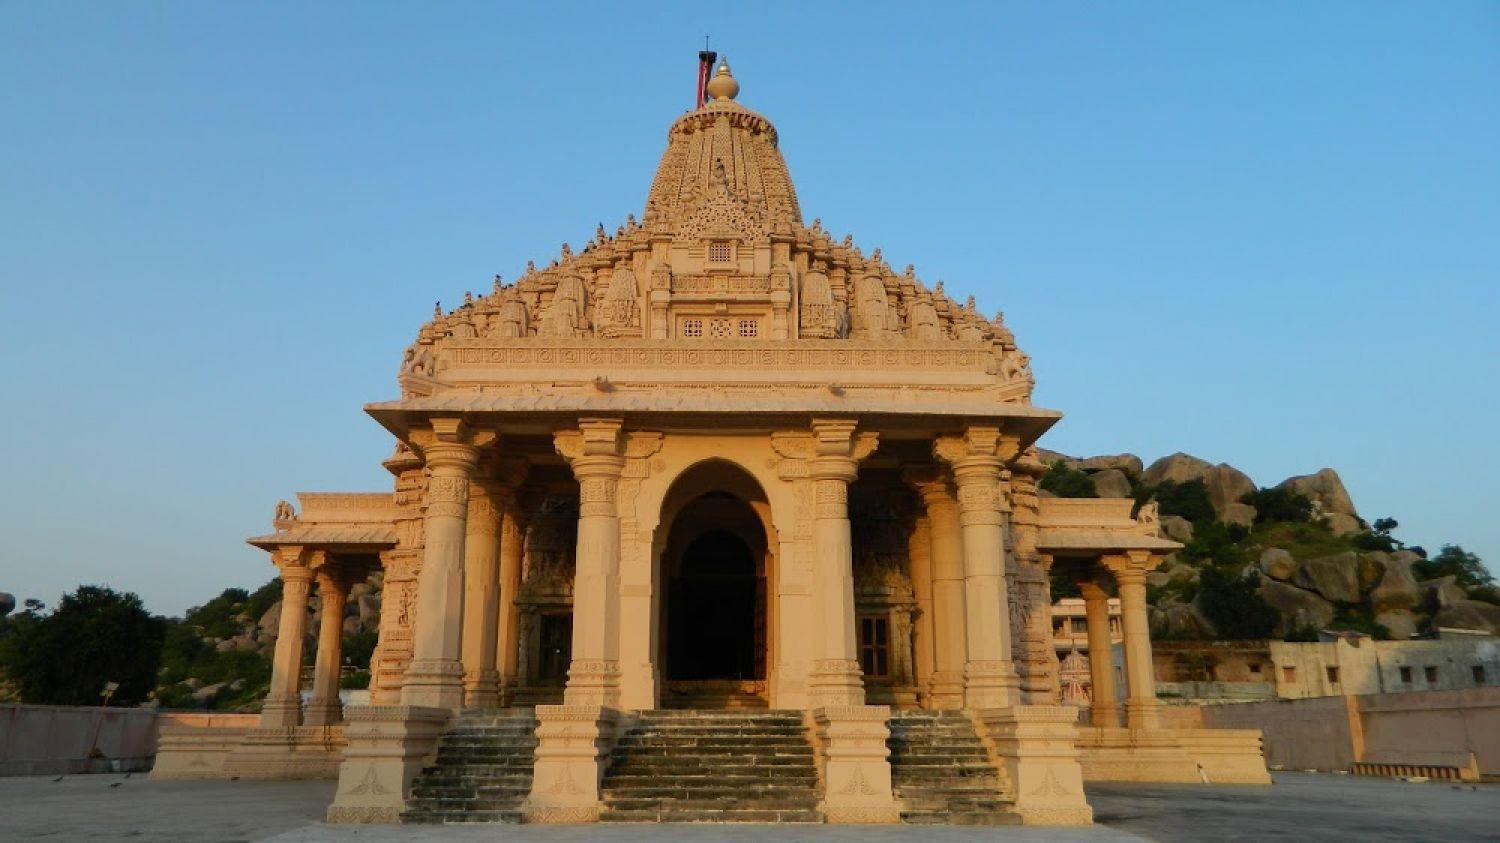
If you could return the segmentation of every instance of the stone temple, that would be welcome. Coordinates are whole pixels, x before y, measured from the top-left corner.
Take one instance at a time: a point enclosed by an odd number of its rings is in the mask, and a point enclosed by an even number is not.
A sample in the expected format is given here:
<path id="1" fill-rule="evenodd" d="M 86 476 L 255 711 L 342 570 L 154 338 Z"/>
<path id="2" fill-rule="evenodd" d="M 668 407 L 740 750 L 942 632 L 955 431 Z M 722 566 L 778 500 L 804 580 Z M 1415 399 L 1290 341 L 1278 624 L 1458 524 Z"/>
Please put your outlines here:
<path id="1" fill-rule="evenodd" d="M 804 218 L 771 121 L 735 101 L 740 87 L 723 63 L 707 84 L 705 103 L 674 121 L 642 213 L 477 298 L 433 315 L 401 359 L 399 398 L 365 408 L 394 438 L 394 492 L 301 494 L 301 511 L 278 505 L 273 533 L 250 540 L 270 553 L 285 586 L 271 689 L 256 727 L 178 727 L 162 735 L 157 777 L 339 777 L 329 819 L 344 822 L 698 820 L 1083 824 L 1091 821 L 1083 780 L 1268 782 L 1257 732 L 1171 729 L 1153 691 L 1144 576 L 1178 545 L 1158 536 L 1152 507 L 1132 515 L 1130 501 L 1040 499 L 1035 442 L 1061 415 L 1033 404 L 1030 362 L 1004 323 L 963 302 Z M 1125 667 L 1121 689 L 1106 659 L 1095 659 L 1088 723 L 1062 703 L 1048 584 L 1053 566 L 1082 583 L 1093 652 L 1110 652 L 1107 600 L 1119 597 Z M 339 706 L 340 627 L 348 587 L 383 570 L 383 607 L 367 706 Z M 302 653 L 314 585 L 321 608 L 311 698 L 302 704 Z"/>

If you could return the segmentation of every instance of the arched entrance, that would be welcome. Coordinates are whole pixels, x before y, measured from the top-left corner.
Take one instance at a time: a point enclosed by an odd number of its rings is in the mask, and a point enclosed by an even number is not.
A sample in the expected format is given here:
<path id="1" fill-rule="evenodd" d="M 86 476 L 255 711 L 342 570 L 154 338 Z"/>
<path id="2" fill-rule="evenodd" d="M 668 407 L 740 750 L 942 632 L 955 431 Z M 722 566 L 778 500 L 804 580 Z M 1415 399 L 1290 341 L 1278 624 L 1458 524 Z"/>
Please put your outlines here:
<path id="1" fill-rule="evenodd" d="M 740 470 L 724 462 L 698 466 L 683 476 L 668 501 L 670 520 L 660 558 L 662 600 L 659 643 L 663 682 L 661 703 L 664 707 L 703 708 L 764 706 L 771 653 L 769 598 L 775 544 L 768 539 L 767 508 L 757 484 Z"/>

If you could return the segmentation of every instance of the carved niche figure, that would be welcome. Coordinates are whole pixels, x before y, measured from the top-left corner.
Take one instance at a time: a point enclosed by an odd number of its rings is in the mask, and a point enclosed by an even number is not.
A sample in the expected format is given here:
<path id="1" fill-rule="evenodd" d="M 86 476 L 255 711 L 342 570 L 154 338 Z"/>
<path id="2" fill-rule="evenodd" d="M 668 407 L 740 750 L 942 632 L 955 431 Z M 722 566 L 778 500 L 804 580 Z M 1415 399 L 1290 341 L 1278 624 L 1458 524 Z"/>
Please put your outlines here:
<path id="1" fill-rule="evenodd" d="M 549 337 L 575 337 L 583 335 L 587 328 L 587 291 L 581 278 L 572 274 L 563 276 L 558 283 L 552 301 L 542 319 L 539 328 L 539 335 Z"/>
<path id="2" fill-rule="evenodd" d="M 630 268 L 619 268 L 612 276 L 609 287 L 596 304 L 594 324 L 597 335 L 605 338 L 625 337 L 639 337 L 641 333 L 641 317 L 636 278 Z"/>
<path id="3" fill-rule="evenodd" d="M 852 316 L 853 334 L 865 338 L 885 338 L 899 333 L 899 316 L 893 312 L 887 297 L 883 280 L 879 275 L 866 275 L 858 280 L 855 290 L 856 295 Z"/>
<path id="4" fill-rule="evenodd" d="M 429 376 L 434 376 L 436 372 L 436 360 L 432 352 L 430 345 L 418 342 L 413 344 L 406 349 L 401 366 L 401 374 L 408 373 Z"/>
<path id="5" fill-rule="evenodd" d="M 839 333 L 838 318 L 830 284 L 826 274 L 818 270 L 811 270 L 801 276 L 799 296 L 799 314 L 800 336 L 812 338 L 836 338 Z"/>
<path id="6" fill-rule="evenodd" d="M 1001 361 L 1001 371 L 1004 382 L 1021 381 L 1031 382 L 1033 378 L 1029 363 L 1029 356 L 1018 349 L 1014 349 L 1005 353 Z"/>
<path id="7" fill-rule="evenodd" d="M 287 500 L 280 500 L 275 507 L 273 517 L 273 528 L 279 531 L 289 528 L 291 524 L 296 518 L 296 514 L 292 505 Z"/>
<path id="8" fill-rule="evenodd" d="M 908 332 L 912 339 L 922 341 L 940 340 L 946 338 L 930 295 L 923 291 L 918 293 L 909 310 L 908 317 Z"/>
<path id="9" fill-rule="evenodd" d="M 510 339 L 527 337 L 528 317 L 525 303 L 517 291 L 513 290 L 502 299 L 498 314 L 493 323 L 491 335 L 500 338 Z"/>

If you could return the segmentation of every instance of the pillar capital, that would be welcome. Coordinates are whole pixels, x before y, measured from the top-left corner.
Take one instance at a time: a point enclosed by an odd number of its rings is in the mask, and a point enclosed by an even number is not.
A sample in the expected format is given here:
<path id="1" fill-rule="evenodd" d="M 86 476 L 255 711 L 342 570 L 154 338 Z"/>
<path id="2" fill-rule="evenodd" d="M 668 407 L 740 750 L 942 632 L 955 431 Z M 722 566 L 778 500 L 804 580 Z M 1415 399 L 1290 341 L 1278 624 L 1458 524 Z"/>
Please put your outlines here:
<path id="1" fill-rule="evenodd" d="M 285 582 L 299 582 L 310 583 L 313 579 L 315 569 L 322 567 L 326 559 L 326 551 L 312 549 L 299 545 L 285 545 L 277 548 L 273 555 L 273 562 L 278 569 L 281 579 Z"/>
<path id="2" fill-rule="evenodd" d="M 420 451 L 425 465 L 430 469 L 441 467 L 460 467 L 472 472 L 479 460 L 480 451 L 493 445 L 499 438 L 495 431 L 473 426 L 460 417 L 435 417 L 430 419 L 427 426 L 413 429 L 410 436 L 412 446 Z"/>
<path id="3" fill-rule="evenodd" d="M 1144 584 L 1145 575 L 1160 565 L 1164 560 L 1164 556 L 1146 551 L 1130 551 L 1125 553 L 1104 555 L 1099 558 L 1099 565 L 1113 576 L 1118 584 Z"/>

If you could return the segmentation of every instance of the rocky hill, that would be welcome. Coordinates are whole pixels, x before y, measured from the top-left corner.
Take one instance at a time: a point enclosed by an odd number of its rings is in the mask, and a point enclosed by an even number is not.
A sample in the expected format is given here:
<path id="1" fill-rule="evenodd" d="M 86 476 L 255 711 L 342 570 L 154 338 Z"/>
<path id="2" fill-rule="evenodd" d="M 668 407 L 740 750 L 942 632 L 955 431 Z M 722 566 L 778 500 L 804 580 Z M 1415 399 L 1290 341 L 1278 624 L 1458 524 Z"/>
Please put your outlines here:
<path id="1" fill-rule="evenodd" d="M 1050 469 L 1042 484 L 1043 494 L 1066 497 L 1131 497 L 1139 503 L 1158 501 L 1163 534 L 1186 545 L 1148 577 L 1154 635 L 1160 638 L 1284 638 L 1305 641 L 1325 629 L 1356 630 L 1384 638 L 1404 638 L 1438 626 L 1500 632 L 1500 592 L 1478 558 L 1450 544 L 1431 556 L 1421 547 L 1407 547 L 1391 535 L 1398 522 L 1383 517 L 1372 522 L 1362 518 L 1334 469 L 1288 478 L 1271 487 L 1260 487 L 1245 473 L 1225 463 L 1216 464 L 1179 452 L 1146 465 L 1132 454 L 1078 458 L 1052 452 L 1041 453 Z M 1071 583 L 1054 582 L 1058 597 L 1071 592 Z"/>

